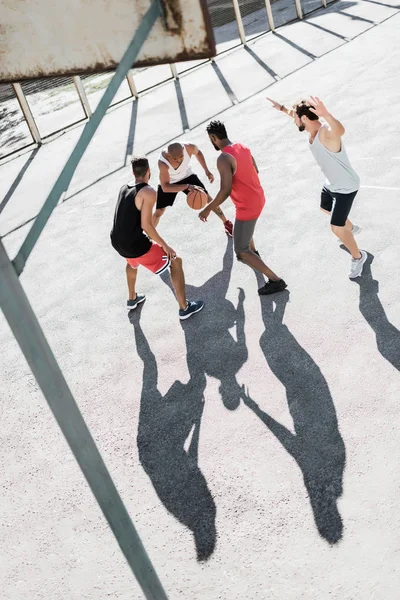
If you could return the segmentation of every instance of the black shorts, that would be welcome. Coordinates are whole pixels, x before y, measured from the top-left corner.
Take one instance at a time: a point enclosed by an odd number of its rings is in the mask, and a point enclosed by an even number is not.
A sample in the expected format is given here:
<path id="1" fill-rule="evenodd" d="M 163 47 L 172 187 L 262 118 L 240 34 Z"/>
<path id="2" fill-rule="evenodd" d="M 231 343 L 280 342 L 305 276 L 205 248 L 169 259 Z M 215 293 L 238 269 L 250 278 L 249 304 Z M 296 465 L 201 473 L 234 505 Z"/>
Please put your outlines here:
<path id="1" fill-rule="evenodd" d="M 330 191 L 324 186 L 321 193 L 321 208 L 326 211 L 331 213 L 331 225 L 343 227 L 345 224 L 353 204 L 354 199 L 356 196 L 358 191 L 346 194 L 339 193 Z"/>
<path id="2" fill-rule="evenodd" d="M 157 192 L 157 199 L 156 208 L 159 209 L 165 208 L 173 205 L 177 195 L 180 192 L 164 192 L 159 184 Z M 198 177 L 194 174 L 193 174 L 186 178 L 185 178 L 178 182 L 173 183 L 180 184 L 188 184 L 198 186 L 207 191 L 204 185 Z M 187 191 L 182 192 L 187 194 Z"/>

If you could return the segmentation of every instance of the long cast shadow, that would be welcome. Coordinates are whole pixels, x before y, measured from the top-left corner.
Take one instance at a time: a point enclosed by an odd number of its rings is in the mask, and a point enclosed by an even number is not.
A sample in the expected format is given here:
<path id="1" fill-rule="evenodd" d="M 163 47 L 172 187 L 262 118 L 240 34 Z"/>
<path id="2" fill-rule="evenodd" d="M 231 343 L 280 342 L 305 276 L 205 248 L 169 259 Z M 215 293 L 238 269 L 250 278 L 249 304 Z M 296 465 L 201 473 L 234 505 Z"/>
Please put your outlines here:
<path id="1" fill-rule="evenodd" d="M 231 302 L 226 299 L 233 263 L 233 247 L 232 240 L 228 238 L 222 269 L 201 286 L 186 285 L 188 299 L 198 298 L 205 301 L 204 316 L 200 328 L 195 317 L 182 323 L 186 340 L 188 369 L 192 377 L 204 377 L 207 375 L 220 381 L 219 391 L 225 407 L 230 410 L 236 409 L 240 404 L 242 389 L 236 379 L 236 375 L 248 358 L 244 327 L 245 322 L 244 309 L 244 300 L 245 296 L 243 290 L 239 289 L 237 308 Z M 170 286 L 169 279 L 163 276 L 164 281 Z M 236 340 L 230 332 L 231 328 L 234 332 Z"/>
<path id="2" fill-rule="evenodd" d="M 339 430 L 335 409 L 328 385 L 320 369 L 313 359 L 297 341 L 283 321 L 286 305 L 289 300 L 289 293 L 285 291 L 272 297 L 261 297 L 262 314 L 265 330 L 260 339 L 260 345 L 269 367 L 285 388 L 289 410 L 293 420 L 294 434 L 262 409 L 247 395 L 243 394 L 243 400 L 265 424 L 286 450 L 295 460 L 301 469 L 313 512 L 315 523 L 321 536 L 331 544 L 337 543 L 341 539 L 343 531 L 343 523 L 336 503 L 342 492 L 342 484 L 345 465 L 345 446 Z"/>
<path id="3" fill-rule="evenodd" d="M 155 357 L 143 333 L 140 323 L 140 309 L 131 312 L 129 318 L 134 327 L 137 350 L 143 364 L 143 377 L 137 442 L 141 464 L 149 477 L 159 498 L 168 511 L 193 532 L 198 560 L 207 560 L 214 551 L 216 540 L 216 506 L 198 462 L 198 447 L 206 384 L 206 374 L 220 378 L 224 401 L 230 406 L 239 404 L 241 389 L 236 381 L 235 374 L 247 358 L 247 350 L 245 345 L 243 304 L 244 294 L 240 292 L 238 309 L 225 299 L 229 284 L 233 258 L 232 244 L 230 240 L 225 254 L 223 270 L 198 289 L 187 285 L 188 297 L 200 297 L 207 303 L 204 311 L 183 324 L 187 348 L 187 361 L 190 378 L 186 385 L 177 379 L 163 397 L 158 388 L 158 370 Z M 238 342 L 234 342 L 228 328 L 236 322 Z"/>
<path id="4" fill-rule="evenodd" d="M 193 532 L 198 560 L 206 560 L 213 553 L 216 540 L 216 530 L 215 521 L 216 511 L 215 504 L 204 477 L 198 465 L 198 442 L 200 425 L 204 402 L 205 383 L 191 379 L 186 385 L 176 380 L 164 397 L 158 389 L 158 370 L 155 358 L 140 326 L 140 310 L 133 312 L 130 318 L 134 327 L 137 351 L 143 362 L 143 379 L 137 440 L 140 462 L 151 481 L 158 496 L 168 511 Z M 185 449 L 185 443 L 192 434 L 188 450 Z"/>
<path id="5" fill-rule="evenodd" d="M 359 307 L 362 315 L 375 333 L 377 346 L 379 352 L 395 369 L 400 370 L 400 332 L 388 319 L 378 295 L 379 289 L 379 282 L 373 279 L 371 265 L 374 259 L 373 255 L 369 254 L 363 270 L 362 276 L 354 280 L 360 286 L 360 294 Z"/>
<path id="6" fill-rule="evenodd" d="M 8 203 L 24 176 L 40 149 L 39 146 L 32 151 L 15 179 L 7 192 L 0 203 L 0 215 Z"/>

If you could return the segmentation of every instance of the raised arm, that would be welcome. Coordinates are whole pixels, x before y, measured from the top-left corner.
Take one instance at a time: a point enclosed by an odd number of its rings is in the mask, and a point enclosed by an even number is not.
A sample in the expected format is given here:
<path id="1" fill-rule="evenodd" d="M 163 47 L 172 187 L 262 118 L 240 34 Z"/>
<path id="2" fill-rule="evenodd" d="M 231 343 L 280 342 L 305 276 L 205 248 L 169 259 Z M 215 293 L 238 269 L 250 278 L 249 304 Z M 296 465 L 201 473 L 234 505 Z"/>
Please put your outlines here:
<path id="1" fill-rule="evenodd" d="M 155 205 L 157 196 L 156 191 L 149 187 L 147 187 L 140 191 L 140 200 L 142 201 L 141 210 L 141 227 L 150 239 L 162 247 L 166 254 L 170 259 L 174 259 L 176 257 L 176 253 L 161 237 L 157 232 L 153 224 L 153 209 Z"/>
<path id="2" fill-rule="evenodd" d="M 295 110 L 286 108 L 284 105 L 277 102 L 272 99 L 267 97 L 267 100 L 272 103 L 273 108 L 277 110 L 286 114 L 292 118 L 294 117 L 294 111 Z"/>
<path id="3" fill-rule="evenodd" d="M 309 104 L 315 107 L 309 109 L 320 118 L 322 118 L 328 123 L 329 127 L 326 131 L 327 137 L 333 139 L 339 139 L 345 134 L 345 129 L 342 123 L 336 119 L 330 114 L 322 101 L 317 97 L 310 97 Z"/>
<path id="4" fill-rule="evenodd" d="M 217 165 L 220 176 L 220 189 L 214 200 L 211 202 L 200 212 L 199 217 L 202 221 L 206 221 L 211 211 L 219 207 L 230 195 L 232 188 L 233 172 L 236 165 L 233 164 L 234 158 L 226 153 L 221 153 L 217 161 Z"/>
<path id="5" fill-rule="evenodd" d="M 170 184 L 170 177 L 167 165 L 163 161 L 158 161 L 159 170 L 160 176 L 160 184 L 162 188 L 165 193 L 171 192 L 173 193 L 188 190 L 191 186 L 188 184 Z"/>
<path id="6" fill-rule="evenodd" d="M 213 175 L 208 168 L 205 158 L 201 150 L 194 144 L 188 144 L 187 143 L 186 148 L 190 156 L 195 156 L 198 161 L 203 169 L 206 175 L 210 182 L 211 183 L 213 183 L 214 179 Z"/>

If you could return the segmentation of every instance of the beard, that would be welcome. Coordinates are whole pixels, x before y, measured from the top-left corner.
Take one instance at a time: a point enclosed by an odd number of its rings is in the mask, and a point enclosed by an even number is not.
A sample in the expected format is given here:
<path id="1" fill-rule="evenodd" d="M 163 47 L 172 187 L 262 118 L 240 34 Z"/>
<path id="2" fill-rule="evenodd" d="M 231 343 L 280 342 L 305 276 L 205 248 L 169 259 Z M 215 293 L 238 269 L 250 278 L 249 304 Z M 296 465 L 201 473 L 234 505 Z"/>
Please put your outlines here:
<path id="1" fill-rule="evenodd" d="M 302 132 L 305 130 L 305 125 L 303 124 L 299 126 L 298 127 L 299 131 Z"/>
<path id="2" fill-rule="evenodd" d="M 214 148 L 216 151 L 220 151 L 220 149 L 213 141 L 212 144 Z"/>

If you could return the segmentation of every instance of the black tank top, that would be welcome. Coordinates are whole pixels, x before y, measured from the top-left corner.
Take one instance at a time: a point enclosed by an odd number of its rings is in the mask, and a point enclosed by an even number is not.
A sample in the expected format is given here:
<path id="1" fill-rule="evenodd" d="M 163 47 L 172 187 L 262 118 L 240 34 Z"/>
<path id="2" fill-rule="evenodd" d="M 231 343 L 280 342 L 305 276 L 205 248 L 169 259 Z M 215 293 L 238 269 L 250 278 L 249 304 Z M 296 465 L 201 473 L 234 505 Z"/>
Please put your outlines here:
<path id="1" fill-rule="evenodd" d="M 141 213 L 137 208 L 135 204 L 136 194 L 148 184 L 144 183 L 134 184 L 130 183 L 123 186 L 120 191 L 115 211 L 113 228 L 110 234 L 112 246 L 122 256 L 126 258 L 136 258 L 145 254 L 150 250 L 152 243 L 143 230 L 141 226 Z"/>

